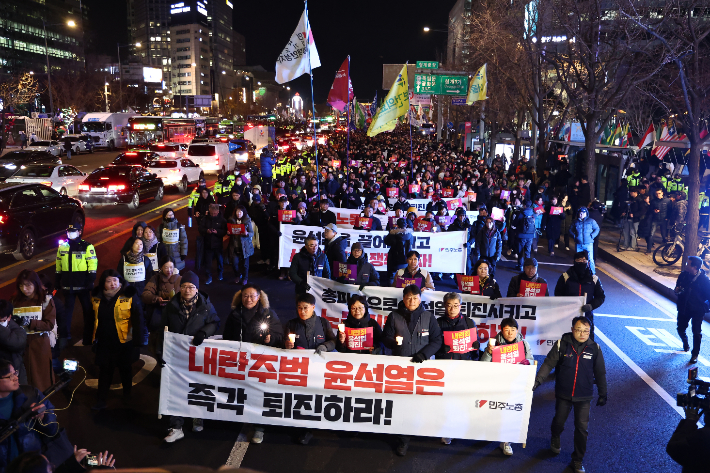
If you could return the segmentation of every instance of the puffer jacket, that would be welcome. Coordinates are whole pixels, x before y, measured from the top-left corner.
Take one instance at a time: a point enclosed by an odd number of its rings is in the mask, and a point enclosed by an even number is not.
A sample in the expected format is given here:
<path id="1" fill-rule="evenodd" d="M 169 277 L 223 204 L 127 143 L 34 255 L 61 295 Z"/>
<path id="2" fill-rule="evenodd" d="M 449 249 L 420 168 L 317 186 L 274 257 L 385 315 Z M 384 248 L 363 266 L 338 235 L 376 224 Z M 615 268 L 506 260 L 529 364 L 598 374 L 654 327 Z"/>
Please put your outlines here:
<path id="1" fill-rule="evenodd" d="M 357 264 L 357 276 L 355 281 L 350 284 L 361 286 L 379 286 L 380 284 L 379 275 L 375 267 L 369 262 L 367 253 L 363 253 L 360 258 L 354 258 L 351 253 L 346 262 L 348 264 Z M 336 279 L 338 282 L 345 283 L 345 278 L 341 277 Z M 337 277 L 334 272 L 333 277 Z"/>
<path id="2" fill-rule="evenodd" d="M 577 244 L 584 245 L 589 245 L 593 244 L 595 238 L 599 235 L 600 229 L 596 221 L 589 217 L 587 217 L 582 220 L 576 219 L 572 222 L 569 232 Z"/>
<path id="3" fill-rule="evenodd" d="M 502 240 L 501 233 L 495 228 L 490 232 L 484 227 L 479 233 L 477 237 L 477 242 L 476 246 L 478 251 L 479 258 L 485 258 L 494 262 L 500 259 L 502 251 Z"/>
<path id="4" fill-rule="evenodd" d="M 502 332 L 500 332 L 495 336 L 496 346 L 506 345 L 518 343 L 521 341 L 523 342 L 525 355 L 525 359 L 531 361 L 529 362 L 534 362 L 534 358 L 531 352 L 531 349 L 528 343 L 522 336 L 522 335 L 519 331 L 515 338 L 511 343 L 507 342 L 503 336 Z M 480 361 L 485 362 L 492 362 L 492 355 L 483 350 L 480 357 Z"/>
<path id="5" fill-rule="evenodd" d="M 231 311 L 225 323 L 225 327 L 223 335 L 223 340 L 241 341 L 263 345 L 274 346 L 281 346 L 283 341 L 283 327 L 275 311 L 271 308 L 267 294 L 263 291 L 260 292 L 260 297 L 256 312 L 249 320 L 244 313 L 244 308 L 242 304 L 242 290 L 236 292 L 233 298 L 231 306 Z M 264 340 L 267 334 L 271 336 L 268 344 Z M 265 323 L 266 329 L 262 328 Z"/>
<path id="6" fill-rule="evenodd" d="M 203 331 L 207 337 L 213 336 L 219 327 L 220 320 L 215 309 L 210 300 L 208 295 L 204 292 L 198 290 L 198 298 L 195 309 L 189 319 L 184 316 L 181 312 L 180 306 L 181 294 L 177 293 L 163 309 L 162 326 L 158 333 L 158 341 L 156 349 L 156 354 L 161 358 L 163 353 L 164 333 L 166 329 L 171 332 L 190 336 L 194 336 L 199 331 Z"/>
<path id="7" fill-rule="evenodd" d="M 168 256 L 172 257 L 176 264 L 176 268 L 178 263 L 183 261 L 183 256 L 188 255 L 188 241 L 185 226 L 180 224 L 176 219 L 171 222 L 163 221 L 158 228 L 157 235 L 158 241 L 163 244 Z M 174 244 L 166 244 L 163 238 L 163 230 L 167 230 L 179 230 L 179 236 L 178 243 Z M 184 267 L 184 263 L 180 266 Z M 153 268 L 157 270 L 158 268 Z"/>
<path id="8" fill-rule="evenodd" d="M 660 199 L 654 196 L 650 200 L 650 206 L 649 213 L 651 214 L 653 222 L 661 222 L 666 219 L 668 214 L 669 210 L 670 199 L 664 197 Z M 657 209 L 660 212 L 656 212 Z"/>

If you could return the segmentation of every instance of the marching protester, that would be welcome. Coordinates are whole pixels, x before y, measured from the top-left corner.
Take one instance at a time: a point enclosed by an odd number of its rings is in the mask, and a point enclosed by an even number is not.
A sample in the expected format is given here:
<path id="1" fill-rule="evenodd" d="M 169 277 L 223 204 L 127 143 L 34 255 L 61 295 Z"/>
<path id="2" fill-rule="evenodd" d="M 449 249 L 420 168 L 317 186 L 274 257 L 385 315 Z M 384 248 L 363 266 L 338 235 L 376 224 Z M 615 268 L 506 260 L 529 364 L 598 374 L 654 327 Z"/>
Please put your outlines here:
<path id="1" fill-rule="evenodd" d="M 154 229 L 149 224 L 144 230 L 142 239 L 145 256 L 151 261 L 152 271 L 158 271 L 159 260 L 163 257 L 167 255 L 167 251 L 165 247 L 158 239 Z M 146 275 L 149 277 L 150 273 Z"/>
<path id="2" fill-rule="evenodd" d="M 252 221 L 243 205 L 236 205 L 232 215 L 228 217 L 227 224 L 242 226 L 244 231 L 243 233 L 238 235 L 230 234 L 227 250 L 236 278 L 236 284 L 241 285 L 247 285 L 249 274 L 249 259 L 254 253 L 253 237 L 254 233 L 252 225 Z"/>
<path id="3" fill-rule="evenodd" d="M 193 211 L 196 221 L 196 225 L 199 231 L 195 241 L 196 254 L 195 255 L 195 262 L 194 269 L 199 273 L 205 253 L 204 242 L 204 236 L 201 230 L 202 227 L 201 222 L 210 214 L 210 206 L 217 204 L 211 192 L 205 187 L 199 187 L 199 196 L 195 203 Z"/>
<path id="4" fill-rule="evenodd" d="M 590 324 L 591 330 L 589 338 L 594 341 L 594 332 L 593 311 L 599 307 L 604 303 L 606 296 L 600 280 L 596 275 L 592 274 L 588 257 L 587 250 L 574 253 L 574 264 L 560 276 L 555 287 L 554 296 L 585 296 L 585 303 L 581 308 Z"/>
<path id="5" fill-rule="evenodd" d="M 289 349 L 298 348 L 308 350 L 314 350 L 319 353 L 334 351 L 336 343 L 336 338 L 327 320 L 315 314 L 315 298 L 312 294 L 300 293 L 296 297 L 297 316 L 286 323 L 284 327 L 284 348 Z M 302 429 L 298 441 L 303 445 L 307 445 L 313 437 L 312 431 L 308 429 Z"/>
<path id="6" fill-rule="evenodd" d="M 421 256 L 419 252 L 413 250 L 408 252 L 406 256 L 407 266 L 398 270 L 395 274 L 395 285 L 398 279 L 420 279 L 421 289 L 424 290 L 435 290 L 431 274 L 426 270 L 419 266 L 419 260 Z"/>
<path id="7" fill-rule="evenodd" d="M 191 271 L 187 271 L 182 275 L 180 283 L 180 290 L 163 309 L 162 327 L 159 331 L 156 352 L 158 358 L 162 363 L 164 335 L 165 331 L 186 335 L 193 337 L 191 343 L 195 346 L 201 345 L 205 339 L 214 335 L 218 328 L 220 319 L 207 294 L 199 290 L 199 277 Z M 177 416 L 171 416 L 168 434 L 163 440 L 169 444 L 185 437 L 182 428 L 184 422 L 184 418 Z M 193 432 L 201 432 L 203 428 L 203 419 L 193 418 Z"/>
<path id="8" fill-rule="evenodd" d="M 677 322 L 677 331 L 683 343 L 683 351 L 688 352 L 690 347 L 686 331 L 692 320 L 693 343 L 690 364 L 697 364 L 700 350 L 702 335 L 701 329 L 704 315 L 708 310 L 707 302 L 710 298 L 710 282 L 706 272 L 702 267 L 703 263 L 702 259 L 696 256 L 690 256 L 684 270 L 679 274 L 674 291 L 677 296 L 677 307 L 678 311 Z"/>
<path id="9" fill-rule="evenodd" d="M 456 210 L 456 216 L 452 223 L 448 227 L 447 231 L 466 231 L 466 243 L 464 243 L 464 248 L 467 249 L 466 270 L 466 274 L 470 274 L 473 266 L 478 258 L 478 254 L 476 246 L 476 235 L 475 230 L 466 216 L 466 211 L 461 207 Z"/>
<path id="10" fill-rule="evenodd" d="M 534 258 L 526 258 L 524 261 L 524 267 L 522 272 L 511 278 L 507 292 L 506 297 L 517 297 L 525 295 L 522 287 L 523 281 L 542 284 L 546 285 L 544 296 L 549 296 L 549 289 L 547 286 L 547 281 L 538 275 L 538 261 Z"/>
<path id="11" fill-rule="evenodd" d="M 54 371 L 52 367 L 52 355 L 51 348 L 56 342 L 56 313 L 53 299 L 46 291 L 37 273 L 30 270 L 21 270 L 16 279 L 16 291 L 11 300 L 13 308 L 13 318 L 16 323 L 24 328 L 27 333 L 24 357 L 24 365 L 28 384 L 40 390 L 44 391 L 54 384 Z"/>
<path id="12" fill-rule="evenodd" d="M 413 241 L 412 228 L 407 226 L 404 218 L 397 218 L 396 227 L 390 229 L 388 234 L 384 238 L 384 243 L 390 247 L 387 259 L 387 278 L 385 285 L 390 286 L 393 284 L 396 272 L 408 265 L 407 256 L 410 252 L 411 246 Z"/>
<path id="13" fill-rule="evenodd" d="M 323 232 L 325 253 L 328 261 L 331 265 L 335 262 L 345 262 L 347 258 L 346 254 L 347 250 L 347 239 L 343 236 L 339 234 L 339 230 L 336 225 L 331 223 L 325 226 Z"/>
<path id="14" fill-rule="evenodd" d="M 600 229 L 596 221 L 590 217 L 587 207 L 580 207 L 577 213 L 577 219 L 572 224 L 569 231 L 570 235 L 573 237 L 576 244 L 576 252 L 587 251 L 587 259 L 590 271 L 594 274 L 595 270 L 593 255 L 593 249 L 594 239 L 599 235 Z"/>
<path id="15" fill-rule="evenodd" d="M 357 266 L 357 274 L 354 281 L 349 283 L 360 286 L 360 291 L 365 286 L 379 286 L 380 283 L 379 274 L 371 263 L 369 263 L 367 253 L 364 252 L 361 242 L 357 242 L 352 245 L 350 255 L 347 259 L 346 264 Z M 345 276 L 338 276 L 334 270 L 333 278 L 337 281 L 343 283 L 347 282 Z"/>
<path id="16" fill-rule="evenodd" d="M 438 323 L 433 314 L 425 309 L 421 302 L 421 289 L 412 283 L 403 289 L 403 299 L 395 310 L 389 313 L 383 331 L 383 344 L 391 350 L 392 356 L 409 357 L 413 363 L 421 363 L 433 357 L 439 350 L 442 344 L 442 334 Z M 398 456 L 405 456 L 409 447 L 410 435 L 399 435 L 399 441 L 396 451 Z"/>
<path id="17" fill-rule="evenodd" d="M 175 262 L 170 256 L 164 256 L 160 261 L 159 271 L 152 276 L 148 281 L 141 295 L 141 299 L 144 307 L 146 328 L 151 334 L 158 330 L 162 325 L 162 313 L 163 309 L 167 304 L 179 291 L 181 278 L 180 274 L 176 271 Z"/>
<path id="18" fill-rule="evenodd" d="M 607 402 L 607 385 L 605 363 L 601 347 L 590 338 L 592 325 L 586 317 L 580 316 L 572 319 L 572 331 L 564 334 L 551 349 L 536 376 L 533 391 L 539 387 L 554 368 L 556 373 L 555 382 L 555 415 L 552 422 L 550 449 L 555 454 L 559 454 L 561 450 L 560 438 L 570 411 L 574 408 L 574 450 L 572 454 L 572 467 L 576 473 L 584 473 L 583 460 L 586 452 L 591 401 L 593 397 L 593 388 L 596 383 L 598 394 L 597 406 L 604 406 Z"/>
<path id="19" fill-rule="evenodd" d="M 494 346 L 499 346 L 515 344 L 522 342 L 524 349 L 524 354 L 525 358 L 519 363 L 527 365 L 534 363 L 534 358 L 531 352 L 531 349 L 528 343 L 519 332 L 519 327 L 518 323 L 513 317 L 503 319 L 500 323 L 501 330 L 494 339 L 489 342 L 485 350 L 480 357 L 480 361 L 485 362 L 493 362 L 493 357 L 492 355 Z M 501 442 L 500 447 L 504 455 L 509 456 L 513 455 L 512 447 L 509 442 Z"/>
<path id="20" fill-rule="evenodd" d="M 142 239 L 144 230 L 148 226 L 146 222 L 142 221 L 139 221 L 134 224 L 131 236 L 127 239 L 122 248 L 121 251 L 122 254 L 131 248 L 132 245 L 135 238 Z"/>
<path id="21" fill-rule="evenodd" d="M 553 208 L 556 208 L 559 212 L 558 197 L 553 195 L 545 206 L 545 212 L 543 216 L 542 226 L 545 230 L 545 235 L 547 239 L 548 249 L 549 256 L 555 256 L 554 249 L 558 247 L 561 233 L 562 224 L 565 220 L 566 216 L 563 207 L 561 212 L 556 215 L 553 214 Z"/>
<path id="22" fill-rule="evenodd" d="M 474 275 L 478 276 L 479 280 L 480 295 L 489 297 L 492 301 L 493 300 L 503 297 L 502 296 L 498 283 L 490 273 L 491 265 L 487 260 L 482 258 L 478 260 L 474 268 Z"/>
<path id="23" fill-rule="evenodd" d="M 523 259 L 530 258 L 533 242 L 536 232 L 536 216 L 531 206 L 531 200 L 525 200 L 523 209 L 518 215 L 514 226 L 510 227 L 516 230 L 518 245 L 517 249 L 518 259 L 518 271 L 523 271 Z"/>
<path id="24" fill-rule="evenodd" d="M 187 258 L 188 246 L 188 240 L 185 226 L 178 222 L 172 209 L 166 208 L 163 212 L 163 218 L 158 228 L 157 237 L 164 247 L 168 256 L 173 260 L 176 269 L 181 270 L 185 269 L 185 262 Z"/>
<path id="25" fill-rule="evenodd" d="M 231 311 L 225 322 L 223 340 L 243 341 L 260 345 L 279 347 L 283 345 L 283 329 L 277 314 L 271 308 L 267 294 L 256 285 L 252 283 L 246 283 L 242 289 L 236 292 L 232 300 Z M 264 426 L 252 424 L 253 432 L 251 436 L 251 442 L 257 444 L 263 442 L 264 434 Z"/>
<path id="26" fill-rule="evenodd" d="M 124 253 L 118 263 L 117 270 L 128 286 L 134 286 L 140 295 L 143 292 L 147 279 L 151 277 L 153 273 L 153 269 L 151 261 L 144 251 L 144 244 L 142 238 L 135 238 L 131 244 L 130 249 Z"/>
<path id="27" fill-rule="evenodd" d="M 348 314 L 346 320 L 338 327 L 342 326 L 343 330 L 339 330 L 336 345 L 336 351 L 343 353 L 376 354 L 382 354 L 382 330 L 379 323 L 370 315 L 366 296 L 356 294 L 351 297 L 348 302 Z M 372 328 L 372 338 L 373 346 L 362 350 L 358 347 L 350 347 L 348 344 L 345 329 L 367 329 Z"/>
<path id="28" fill-rule="evenodd" d="M 480 230 L 476 238 L 477 253 L 478 259 L 486 259 L 490 272 L 491 276 L 495 276 L 496 266 L 501 257 L 502 251 L 503 239 L 500 232 L 497 228 L 494 221 L 491 217 L 486 217 L 485 222 L 485 227 Z"/>
<path id="29" fill-rule="evenodd" d="M 118 369 L 123 389 L 123 397 L 125 402 L 131 401 L 132 377 L 131 366 L 139 357 L 139 348 L 143 345 L 142 336 L 144 329 L 140 297 L 136 287 L 125 284 L 120 272 L 108 268 L 101 275 L 98 284 L 92 292 L 92 304 L 95 320 L 92 346 L 96 356 L 96 363 L 99 367 L 97 402 L 92 409 L 99 410 L 107 407 L 107 399 L 115 369 Z"/>
<path id="30" fill-rule="evenodd" d="M 200 222 L 199 227 L 200 234 L 203 240 L 204 254 L 204 261 L 206 276 L 206 285 L 212 284 L 212 263 L 215 258 L 217 262 L 218 279 L 223 281 L 223 239 L 227 232 L 227 223 L 225 219 L 219 212 L 220 208 L 218 204 L 213 203 L 209 205 L 208 215 L 204 216 Z"/>
<path id="31" fill-rule="evenodd" d="M 316 238 L 313 236 L 307 236 L 304 242 L 304 245 L 299 252 L 295 254 L 292 260 L 289 272 L 289 277 L 295 284 L 295 288 L 296 294 L 302 294 L 310 291 L 310 286 L 307 281 L 307 277 L 309 273 L 313 276 L 322 277 L 327 279 L 331 279 L 331 265 L 325 253 L 321 251 Z"/>

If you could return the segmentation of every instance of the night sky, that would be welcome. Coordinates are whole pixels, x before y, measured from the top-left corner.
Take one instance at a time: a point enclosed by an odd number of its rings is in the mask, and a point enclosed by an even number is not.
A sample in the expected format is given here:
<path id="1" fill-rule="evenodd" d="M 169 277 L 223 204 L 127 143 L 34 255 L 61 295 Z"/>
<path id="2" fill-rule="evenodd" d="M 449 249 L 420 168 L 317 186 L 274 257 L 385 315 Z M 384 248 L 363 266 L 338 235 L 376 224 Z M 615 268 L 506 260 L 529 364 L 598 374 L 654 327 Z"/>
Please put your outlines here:
<path id="1" fill-rule="evenodd" d="M 369 102 L 377 89 L 379 99 L 385 96 L 380 88 L 382 81 L 382 64 L 413 62 L 417 60 L 435 60 L 436 51 L 445 52 L 446 34 L 435 32 L 423 33 L 422 27 L 446 30 L 449 10 L 454 6 L 455 0 L 434 1 L 414 0 L 403 2 L 392 0 L 358 0 L 352 1 L 310 0 L 308 5 L 310 22 L 322 65 L 314 71 L 314 87 L 316 104 L 325 101 L 336 72 L 348 54 L 351 56 L 351 79 L 356 97 L 363 102 Z M 234 14 L 235 29 L 246 37 L 247 65 L 261 65 L 268 70 L 274 70 L 276 59 L 295 29 L 304 6 L 300 0 L 255 1 L 236 0 Z M 126 1 L 84 0 L 90 6 L 90 20 L 95 52 L 115 55 L 115 42 L 127 43 Z M 298 92 L 305 97 L 310 97 L 310 86 L 307 74 L 291 83 L 292 92 Z"/>

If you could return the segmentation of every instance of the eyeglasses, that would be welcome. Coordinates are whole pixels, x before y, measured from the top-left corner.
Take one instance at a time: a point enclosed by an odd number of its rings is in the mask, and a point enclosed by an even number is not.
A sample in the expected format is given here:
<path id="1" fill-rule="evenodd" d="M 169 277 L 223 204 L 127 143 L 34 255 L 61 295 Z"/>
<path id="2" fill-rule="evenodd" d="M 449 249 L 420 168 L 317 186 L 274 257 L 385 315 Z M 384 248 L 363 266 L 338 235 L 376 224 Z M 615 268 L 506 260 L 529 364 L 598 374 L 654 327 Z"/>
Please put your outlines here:
<path id="1" fill-rule="evenodd" d="M 181 289 L 190 290 L 197 290 L 197 287 L 193 285 L 181 285 Z"/>
<path id="2" fill-rule="evenodd" d="M 257 299 L 259 298 L 259 294 L 247 295 L 249 294 L 243 294 L 243 298 L 252 300 Z"/>
<path id="3" fill-rule="evenodd" d="M 574 329 L 574 333 L 586 335 L 588 335 L 590 334 L 590 330 L 582 330 Z"/>
<path id="4" fill-rule="evenodd" d="M 10 379 L 14 377 L 15 378 L 19 377 L 19 373 L 16 371 L 14 371 L 3 377 L 0 377 L 0 379 Z"/>

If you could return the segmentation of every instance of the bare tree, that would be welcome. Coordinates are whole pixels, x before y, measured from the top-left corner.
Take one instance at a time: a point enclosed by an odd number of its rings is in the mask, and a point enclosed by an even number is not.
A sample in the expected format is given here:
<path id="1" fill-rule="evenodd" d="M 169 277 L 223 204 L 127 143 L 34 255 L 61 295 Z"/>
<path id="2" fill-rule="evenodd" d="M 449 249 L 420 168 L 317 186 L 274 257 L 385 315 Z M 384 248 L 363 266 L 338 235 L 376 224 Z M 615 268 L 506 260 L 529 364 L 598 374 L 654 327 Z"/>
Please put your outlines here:
<path id="1" fill-rule="evenodd" d="M 32 74 L 26 73 L 21 76 L 0 83 L 0 98 L 3 103 L 2 118 L 0 126 L 0 133 L 2 133 L 2 141 L 0 151 L 7 144 L 7 132 L 5 124 L 6 115 L 12 110 L 17 113 L 19 109 L 27 109 L 29 104 L 34 100 L 38 93 L 38 83 Z"/>

